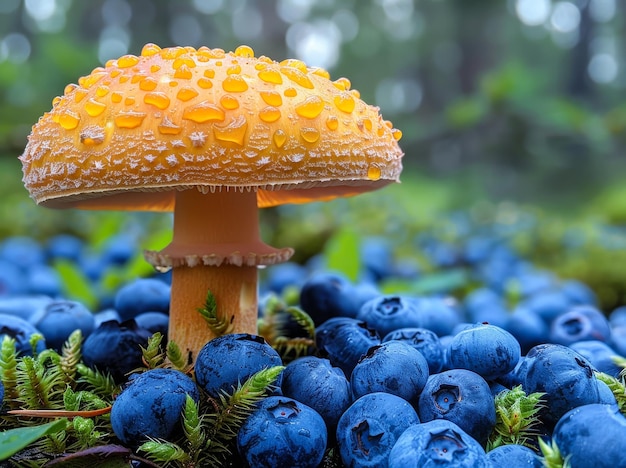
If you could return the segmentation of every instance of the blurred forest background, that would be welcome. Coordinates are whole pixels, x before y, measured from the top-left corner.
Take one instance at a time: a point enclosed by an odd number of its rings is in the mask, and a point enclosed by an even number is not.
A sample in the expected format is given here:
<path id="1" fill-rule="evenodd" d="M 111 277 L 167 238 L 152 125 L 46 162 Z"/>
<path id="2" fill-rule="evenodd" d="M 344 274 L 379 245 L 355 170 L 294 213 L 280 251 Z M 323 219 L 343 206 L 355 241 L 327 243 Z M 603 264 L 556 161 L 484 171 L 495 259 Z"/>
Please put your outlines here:
<path id="1" fill-rule="evenodd" d="M 60 231 L 76 232 L 97 248 L 134 217 L 119 213 L 56 212 L 34 206 L 22 186 L 19 160 L 31 127 L 68 84 L 109 60 L 128 53 L 139 54 L 144 44 L 202 46 L 232 50 L 242 43 L 273 59 L 297 58 L 328 70 L 334 80 L 345 75 L 368 103 L 377 105 L 404 135 L 400 143 L 406 154 L 403 183 L 372 194 L 325 204 L 280 207 L 261 212 L 265 239 L 275 245 L 296 247 L 296 261 L 305 261 L 323 249 L 335 249 L 339 263 L 345 267 L 349 252 L 356 253 L 359 236 L 382 235 L 399 247 L 407 246 L 412 255 L 420 255 L 424 230 L 432 230 L 446 252 L 467 233 L 455 212 L 483 224 L 494 222 L 505 235 L 514 235 L 517 247 L 538 263 L 564 276 L 584 280 L 602 294 L 606 304 L 626 303 L 626 165 L 624 154 L 626 135 L 626 2 L 617 0 L 12 0 L 0 0 L 0 238 L 15 234 L 35 235 L 41 239 Z M 140 248 L 162 248 L 171 232 L 171 219 L 166 217 L 159 229 L 146 228 L 145 217 L 140 216 L 146 236 L 137 244 L 138 265 L 145 268 Z"/>
<path id="2" fill-rule="evenodd" d="M 334 79 L 346 75 L 367 102 L 379 105 L 385 117 L 404 132 L 402 146 L 406 154 L 405 165 L 424 176 L 450 182 L 472 193 L 519 201 L 578 202 L 619 181 L 624 171 L 623 151 L 626 131 L 625 3 L 614 0 L 91 0 L 1 0 L 0 5 L 0 156 L 15 159 L 22 151 L 31 125 L 51 106 L 51 101 L 69 83 L 110 59 L 128 53 L 138 54 L 143 44 L 208 46 L 231 50 L 245 42 L 259 55 L 267 55 L 275 59 L 298 58 L 329 70 Z"/>

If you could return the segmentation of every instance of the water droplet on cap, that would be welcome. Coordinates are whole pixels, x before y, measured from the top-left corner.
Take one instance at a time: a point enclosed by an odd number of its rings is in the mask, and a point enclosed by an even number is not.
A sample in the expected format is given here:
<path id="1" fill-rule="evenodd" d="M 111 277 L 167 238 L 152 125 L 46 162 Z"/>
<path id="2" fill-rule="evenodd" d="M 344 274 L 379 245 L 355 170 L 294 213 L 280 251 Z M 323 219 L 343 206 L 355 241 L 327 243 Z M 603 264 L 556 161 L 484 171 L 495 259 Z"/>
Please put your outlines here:
<path id="1" fill-rule="evenodd" d="M 351 94 L 346 92 L 342 92 L 334 97 L 334 102 L 337 108 L 343 112 L 350 113 L 354 111 L 355 105 L 355 101 Z"/>
<path id="2" fill-rule="evenodd" d="M 200 124 L 208 121 L 216 121 L 223 122 L 225 119 L 225 114 L 223 110 L 214 104 L 204 100 L 203 102 L 187 108 L 183 114 L 183 119 L 190 120 Z"/>
<path id="3" fill-rule="evenodd" d="M 276 146 L 280 149 L 284 144 L 287 138 L 286 132 L 282 129 L 278 129 L 274 132 L 273 136 L 273 140 Z"/>
<path id="4" fill-rule="evenodd" d="M 265 69 L 258 72 L 258 78 L 267 83 L 276 84 L 282 84 L 282 77 L 278 71 L 274 69 Z"/>
<path id="5" fill-rule="evenodd" d="M 222 87 L 224 91 L 231 92 L 243 92 L 248 89 L 248 85 L 246 81 L 242 77 L 238 75 L 228 75 L 222 83 Z"/>
<path id="6" fill-rule="evenodd" d="M 149 77 L 144 78 L 139 84 L 139 88 L 144 91 L 152 91 L 157 88 L 158 83 L 156 79 Z"/>
<path id="7" fill-rule="evenodd" d="M 79 115 L 71 111 L 67 111 L 59 115 L 59 125 L 66 130 L 71 130 L 77 127 L 79 123 L 80 119 Z"/>
<path id="8" fill-rule="evenodd" d="M 315 88 L 313 84 L 306 74 L 300 70 L 296 68 L 290 67 L 282 67 L 280 70 L 283 75 L 287 76 L 288 79 L 304 88 L 311 89 Z"/>
<path id="9" fill-rule="evenodd" d="M 273 106 L 269 106 L 259 111 L 259 118 L 263 121 L 267 123 L 271 123 L 276 121 L 280 119 L 281 115 L 280 110 Z"/>
<path id="10" fill-rule="evenodd" d="M 101 114 L 106 108 L 105 104 L 97 101 L 92 98 L 87 101 L 85 105 L 85 109 L 88 115 L 92 117 L 95 117 Z"/>
<path id="11" fill-rule="evenodd" d="M 370 180 L 375 181 L 380 179 L 381 175 L 381 170 L 379 167 L 375 166 L 370 166 L 368 169 L 367 174 L 367 178 Z"/>
<path id="12" fill-rule="evenodd" d="M 327 119 L 326 123 L 327 127 L 331 130 L 336 130 L 338 127 L 338 118 L 335 116 L 329 116 Z"/>
<path id="13" fill-rule="evenodd" d="M 246 45 L 241 45 L 235 49 L 234 53 L 236 56 L 249 58 L 253 58 L 254 56 L 254 52 L 252 48 Z"/>
<path id="14" fill-rule="evenodd" d="M 324 108 L 324 101 L 320 97 L 316 95 L 312 95 L 307 98 L 299 104 L 295 106 L 295 111 L 299 116 L 311 119 L 317 117 L 321 113 Z"/>
<path id="15" fill-rule="evenodd" d="M 177 93 L 176 98 L 184 102 L 188 101 L 196 97 L 199 93 L 195 90 L 193 88 L 187 87 L 182 87 Z"/>
<path id="16" fill-rule="evenodd" d="M 144 97 L 144 103 L 152 105 L 156 107 L 161 110 L 165 109 L 169 106 L 170 102 L 169 97 L 165 93 L 161 92 L 149 92 Z"/>
<path id="17" fill-rule="evenodd" d="M 132 67 L 138 64 L 139 62 L 139 58 L 133 55 L 125 55 L 117 59 L 117 66 L 120 68 L 127 68 Z"/>
<path id="18" fill-rule="evenodd" d="M 158 45 L 151 43 L 149 43 L 144 45 L 141 51 L 141 55 L 144 56 L 152 56 L 159 53 L 161 49 Z"/>
<path id="19" fill-rule="evenodd" d="M 247 122 L 244 116 L 240 115 L 234 119 L 226 126 L 213 126 L 215 138 L 221 141 L 234 143 L 238 145 L 243 146 L 244 141 L 247 129 Z"/>
<path id="20" fill-rule="evenodd" d="M 320 135 L 319 131 L 315 128 L 304 127 L 306 128 L 301 128 L 300 133 L 300 134 L 304 141 L 305 141 L 309 143 L 314 143 L 319 140 Z"/>
<path id="21" fill-rule="evenodd" d="M 230 95 L 223 95 L 220 99 L 220 103 L 225 109 L 229 110 L 233 110 L 238 108 L 239 106 L 239 101 L 234 97 Z"/>
<path id="22" fill-rule="evenodd" d="M 278 107 L 282 105 L 282 99 L 281 95 L 277 92 L 273 91 L 261 91 L 260 94 L 261 97 L 265 103 L 271 106 Z"/>
<path id="23" fill-rule="evenodd" d="M 130 129 L 135 128 L 141 125 L 146 116 L 146 113 L 134 112 L 130 111 L 119 113 L 114 119 L 115 125 L 119 128 L 126 128 Z"/>

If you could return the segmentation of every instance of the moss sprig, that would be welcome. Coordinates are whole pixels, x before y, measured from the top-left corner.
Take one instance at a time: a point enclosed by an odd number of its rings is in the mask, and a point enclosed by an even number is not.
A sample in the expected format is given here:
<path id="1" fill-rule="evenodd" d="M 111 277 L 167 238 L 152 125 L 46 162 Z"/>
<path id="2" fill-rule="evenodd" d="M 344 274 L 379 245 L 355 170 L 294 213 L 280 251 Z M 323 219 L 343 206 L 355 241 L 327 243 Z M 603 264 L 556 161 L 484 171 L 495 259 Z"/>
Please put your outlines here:
<path id="1" fill-rule="evenodd" d="M 19 402 L 16 398 L 19 396 L 18 383 L 18 371 L 17 367 L 18 363 L 18 354 L 16 348 L 16 342 L 14 338 L 5 335 L 0 346 L 0 378 L 4 386 L 5 394 L 5 400 L 11 409 L 15 409 L 19 407 Z"/>
<path id="2" fill-rule="evenodd" d="M 563 458 L 559 448 L 555 441 L 552 438 L 549 443 L 540 438 L 538 440 L 539 448 L 542 454 L 542 462 L 544 468 L 572 468 L 567 458 Z"/>
<path id="3" fill-rule="evenodd" d="M 209 290 L 206 297 L 204 305 L 200 308 L 197 309 L 215 335 L 220 336 L 231 333 L 234 327 L 234 316 L 226 316 L 220 312 L 217 302 L 213 293 Z"/>
<path id="4" fill-rule="evenodd" d="M 536 427 L 540 423 L 538 413 L 543 406 L 541 402 L 543 394 L 538 392 L 526 394 L 520 385 L 501 392 L 495 397 L 496 415 L 496 424 L 489 438 L 487 446 L 488 451 L 501 445 L 518 444 L 532 447 L 537 435 Z"/>

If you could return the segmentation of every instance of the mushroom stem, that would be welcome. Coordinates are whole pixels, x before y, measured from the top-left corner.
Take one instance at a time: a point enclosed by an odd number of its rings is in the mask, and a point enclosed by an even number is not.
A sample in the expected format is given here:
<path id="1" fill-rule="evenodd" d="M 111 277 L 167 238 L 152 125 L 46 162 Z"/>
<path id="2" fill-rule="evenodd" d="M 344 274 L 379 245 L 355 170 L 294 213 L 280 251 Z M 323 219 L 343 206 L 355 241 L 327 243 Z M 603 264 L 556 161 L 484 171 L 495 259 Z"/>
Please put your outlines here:
<path id="1" fill-rule="evenodd" d="M 287 260 L 292 253 L 291 249 L 275 249 L 260 241 L 256 191 L 230 189 L 206 193 L 193 189 L 177 192 L 174 214 L 174 230 L 172 242 L 159 253 L 148 253 L 147 258 L 156 266 L 173 266 L 170 310 L 169 339 L 175 342 L 185 354 L 190 354 L 192 361 L 204 344 L 216 336 L 198 312 L 205 303 L 207 292 L 211 291 L 215 298 L 219 315 L 232 323 L 231 333 L 257 333 L 257 265 L 270 264 Z"/>

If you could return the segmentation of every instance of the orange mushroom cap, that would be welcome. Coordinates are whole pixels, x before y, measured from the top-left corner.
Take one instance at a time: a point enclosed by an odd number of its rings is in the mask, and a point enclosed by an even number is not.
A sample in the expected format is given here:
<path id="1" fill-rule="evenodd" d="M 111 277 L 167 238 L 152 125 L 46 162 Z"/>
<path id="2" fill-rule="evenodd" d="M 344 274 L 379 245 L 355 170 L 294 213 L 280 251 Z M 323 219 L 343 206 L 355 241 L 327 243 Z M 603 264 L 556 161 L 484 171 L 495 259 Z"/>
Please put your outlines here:
<path id="1" fill-rule="evenodd" d="M 278 63 L 266 57 L 255 57 L 251 47 L 241 46 L 231 53 L 218 49 L 182 47 L 163 48 L 147 43 L 140 56 L 127 55 L 111 61 L 66 88 L 63 96 L 54 99 L 52 110 L 42 116 L 34 126 L 21 159 L 24 183 L 36 203 L 55 208 L 126 209 L 149 211 L 173 210 L 175 191 L 195 187 L 206 193 L 224 188 L 257 191 L 258 207 L 322 200 L 369 191 L 397 181 L 402 169 L 402 152 L 397 143 L 402 133 L 381 117 L 378 108 L 364 103 L 345 77 L 332 82 L 326 71 L 308 67 L 299 60 L 288 60 Z"/>

